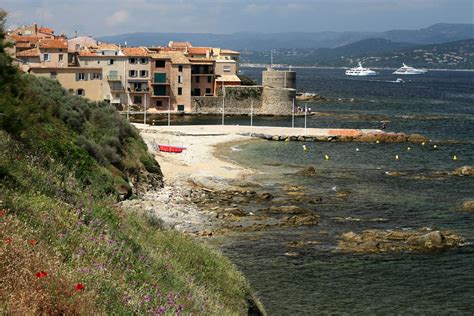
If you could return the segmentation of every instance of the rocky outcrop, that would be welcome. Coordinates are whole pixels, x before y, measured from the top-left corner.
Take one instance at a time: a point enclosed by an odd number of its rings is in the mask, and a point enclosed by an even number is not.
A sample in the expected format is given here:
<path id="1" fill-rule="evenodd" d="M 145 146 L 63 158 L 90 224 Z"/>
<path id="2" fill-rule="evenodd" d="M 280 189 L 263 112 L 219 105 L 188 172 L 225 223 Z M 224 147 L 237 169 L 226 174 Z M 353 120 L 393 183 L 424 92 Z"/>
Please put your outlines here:
<path id="1" fill-rule="evenodd" d="M 339 244 L 339 248 L 343 251 L 361 253 L 395 252 L 406 251 L 424 251 L 445 249 L 459 247 L 463 241 L 461 237 L 449 231 L 393 231 L 371 230 L 367 230 L 358 234 L 353 232 L 349 232 L 342 235 Z"/>
<path id="2" fill-rule="evenodd" d="M 469 201 L 464 201 L 462 205 L 462 209 L 466 211 L 469 211 L 474 212 L 474 200 L 467 200 Z"/>
<path id="3" fill-rule="evenodd" d="M 463 166 L 453 171 L 453 175 L 460 176 L 474 176 L 474 167 L 470 166 Z"/>
<path id="4" fill-rule="evenodd" d="M 301 170 L 296 173 L 297 175 L 308 176 L 316 176 L 317 174 L 317 173 L 314 167 L 312 165 Z"/>
<path id="5" fill-rule="evenodd" d="M 403 133 L 383 132 L 363 133 L 358 130 L 338 130 L 338 132 L 333 135 L 322 136 L 310 135 L 295 135 L 291 136 L 285 135 L 275 135 L 256 133 L 243 133 L 242 135 L 274 141 L 289 141 L 312 142 L 382 142 L 389 143 L 412 142 L 419 143 L 429 141 L 426 137 L 416 134 L 408 135 Z"/>

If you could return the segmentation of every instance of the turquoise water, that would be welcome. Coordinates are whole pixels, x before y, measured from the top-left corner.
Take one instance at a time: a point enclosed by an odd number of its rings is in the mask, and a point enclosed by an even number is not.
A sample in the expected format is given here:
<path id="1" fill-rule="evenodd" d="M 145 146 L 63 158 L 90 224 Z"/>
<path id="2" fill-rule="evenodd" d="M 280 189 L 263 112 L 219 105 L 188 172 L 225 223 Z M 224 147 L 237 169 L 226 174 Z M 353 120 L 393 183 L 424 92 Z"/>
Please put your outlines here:
<path id="1" fill-rule="evenodd" d="M 354 127 L 363 128 L 378 127 L 382 118 L 388 121 L 387 130 L 426 134 L 433 142 L 426 144 L 308 143 L 309 151 L 304 153 L 301 143 L 265 142 L 242 145 L 229 156 L 241 164 L 251 166 L 262 172 L 255 179 L 265 184 L 263 190 L 281 194 L 284 186 L 290 184 L 300 185 L 309 196 L 322 198 L 322 203 L 302 205 L 321 216 L 321 222 L 313 227 L 267 231 L 228 237 L 220 241 L 224 251 L 246 275 L 271 315 L 358 314 L 471 314 L 474 310 L 474 214 L 459 210 L 463 200 L 474 200 L 474 178 L 454 177 L 447 173 L 463 165 L 474 165 L 474 73 L 442 72 L 431 72 L 424 76 L 412 77 L 403 84 L 390 83 L 397 77 L 387 72 L 374 79 L 347 79 L 340 70 L 298 70 L 298 85 L 305 90 L 342 100 L 326 104 L 311 103 L 312 110 L 331 115 L 311 117 L 307 125 L 318 127 Z M 416 229 L 423 227 L 452 230 L 466 238 L 466 245 L 458 249 L 440 252 L 416 254 L 411 253 L 363 255 L 342 253 L 336 247 L 340 235 L 345 232 L 369 229 Z M 261 118 L 256 124 L 289 126 L 289 119 Z M 297 176 L 295 172 L 306 166 L 314 166 L 318 173 L 316 177 Z M 285 244 L 292 241 L 316 241 L 304 248 L 291 248 Z M 228 118 L 228 123 L 245 124 L 249 118 Z M 243 70 L 248 74 L 258 78 L 256 69 Z M 385 172 L 400 172 L 399 176 L 390 176 Z M 287 252 L 296 252 L 297 256 L 286 256 Z M 213 118 L 202 118 L 200 123 L 207 120 L 212 123 Z M 324 154 L 329 154 L 330 161 L 324 160 Z M 452 155 L 458 156 L 459 160 L 453 162 Z M 346 199 L 337 195 L 344 191 Z"/>

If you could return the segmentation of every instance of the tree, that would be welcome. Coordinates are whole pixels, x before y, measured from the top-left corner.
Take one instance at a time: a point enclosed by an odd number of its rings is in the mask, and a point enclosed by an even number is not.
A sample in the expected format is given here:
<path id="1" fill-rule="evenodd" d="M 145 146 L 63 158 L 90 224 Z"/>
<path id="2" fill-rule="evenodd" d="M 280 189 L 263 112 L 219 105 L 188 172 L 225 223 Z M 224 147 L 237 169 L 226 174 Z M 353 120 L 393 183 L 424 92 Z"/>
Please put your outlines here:
<path id="1" fill-rule="evenodd" d="M 5 27 L 7 12 L 3 10 L 0 10 L 0 93 L 8 88 L 15 80 L 17 73 L 16 69 L 12 65 L 12 59 L 8 53 L 7 53 L 5 48 L 12 47 L 11 43 L 6 41 Z"/>

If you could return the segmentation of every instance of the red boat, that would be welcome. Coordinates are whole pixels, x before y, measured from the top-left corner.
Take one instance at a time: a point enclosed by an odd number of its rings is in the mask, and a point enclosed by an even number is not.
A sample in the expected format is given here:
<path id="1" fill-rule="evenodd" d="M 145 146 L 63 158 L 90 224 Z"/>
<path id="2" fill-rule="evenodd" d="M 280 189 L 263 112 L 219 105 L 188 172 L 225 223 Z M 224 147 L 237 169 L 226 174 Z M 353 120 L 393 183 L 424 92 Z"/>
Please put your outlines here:
<path id="1" fill-rule="evenodd" d="M 187 148 L 184 147 L 173 146 L 167 145 L 158 145 L 159 150 L 162 152 L 179 153 L 183 153 L 181 152 Z"/>

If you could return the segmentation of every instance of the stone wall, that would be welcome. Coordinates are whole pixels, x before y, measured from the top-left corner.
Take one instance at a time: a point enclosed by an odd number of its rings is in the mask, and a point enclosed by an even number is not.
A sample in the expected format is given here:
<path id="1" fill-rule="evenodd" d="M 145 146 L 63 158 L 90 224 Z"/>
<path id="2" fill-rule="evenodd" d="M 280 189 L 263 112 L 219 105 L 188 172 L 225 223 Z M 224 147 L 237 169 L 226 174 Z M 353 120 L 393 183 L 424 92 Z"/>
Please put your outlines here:
<path id="1" fill-rule="evenodd" d="M 295 89 L 276 89 L 260 86 L 237 86 L 233 87 L 226 87 L 225 92 L 225 113 L 229 114 L 244 115 L 250 115 L 253 102 L 253 113 L 257 115 L 287 115 L 291 114 L 292 101 L 296 94 Z M 192 112 L 203 114 L 218 114 L 222 113 L 222 91 L 218 91 L 219 95 L 214 97 L 192 97 Z"/>

